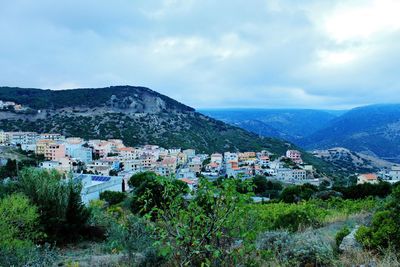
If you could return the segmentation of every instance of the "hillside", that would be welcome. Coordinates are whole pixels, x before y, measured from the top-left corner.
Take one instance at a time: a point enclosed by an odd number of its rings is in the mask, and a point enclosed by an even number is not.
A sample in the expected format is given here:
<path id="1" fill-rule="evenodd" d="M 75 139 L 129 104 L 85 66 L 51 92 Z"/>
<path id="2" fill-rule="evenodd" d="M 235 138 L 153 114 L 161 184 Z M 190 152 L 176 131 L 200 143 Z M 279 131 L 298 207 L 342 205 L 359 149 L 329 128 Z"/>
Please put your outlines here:
<path id="1" fill-rule="evenodd" d="M 320 130 L 301 141 L 301 144 L 310 149 L 324 149 L 334 147 L 344 147 L 354 151 L 376 156 L 383 159 L 400 162 L 400 105 L 395 104 L 389 105 L 375 105 L 362 107 L 354 109 L 331 121 L 328 126 Z"/>
<path id="2" fill-rule="evenodd" d="M 377 172 L 384 168 L 389 168 L 394 164 L 387 161 L 382 160 L 378 158 L 360 153 L 354 152 L 344 148 L 337 147 L 325 150 L 316 150 L 312 152 L 313 155 L 323 160 L 336 167 L 337 169 L 346 173 L 362 173 Z"/>
<path id="3" fill-rule="evenodd" d="M 218 110 L 201 110 L 202 113 L 212 117 L 242 128 L 262 136 L 275 137 L 287 140 L 295 143 L 300 139 L 313 133 L 327 126 L 329 122 L 337 116 L 337 113 L 327 111 L 302 109 L 220 109 Z"/>
<path id="4" fill-rule="evenodd" d="M 30 114 L 5 111 L 0 112 L 0 129 L 11 131 L 19 130 L 43 132 L 58 132 L 68 136 L 79 136 L 85 138 L 122 138 L 127 145 L 156 144 L 167 147 L 195 148 L 200 152 L 248 150 L 258 150 L 267 149 L 272 152 L 281 154 L 293 145 L 273 138 L 260 138 L 256 135 L 214 119 L 208 117 L 196 112 L 191 108 L 147 88 L 126 86 L 117 86 L 108 88 L 92 89 L 61 90 L 57 91 L 34 89 L 10 88 L 0 88 L 0 100 L 14 101 L 31 109 Z"/>

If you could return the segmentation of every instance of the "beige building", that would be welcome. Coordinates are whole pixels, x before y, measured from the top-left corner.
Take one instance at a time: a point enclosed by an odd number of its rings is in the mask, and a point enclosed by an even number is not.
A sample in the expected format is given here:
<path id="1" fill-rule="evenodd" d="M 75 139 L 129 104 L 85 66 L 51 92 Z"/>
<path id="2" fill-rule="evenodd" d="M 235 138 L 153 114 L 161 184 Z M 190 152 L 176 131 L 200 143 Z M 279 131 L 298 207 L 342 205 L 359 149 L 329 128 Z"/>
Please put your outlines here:
<path id="1" fill-rule="evenodd" d="M 50 144 L 54 144 L 57 143 L 53 140 L 45 139 L 41 139 L 36 142 L 36 148 L 35 153 L 38 155 L 44 155 L 46 151 L 46 149 Z"/>
<path id="2" fill-rule="evenodd" d="M 362 174 L 357 177 L 357 184 L 365 184 L 363 183 L 377 184 L 379 181 L 377 175 L 375 174 L 369 173 L 371 174 Z"/>

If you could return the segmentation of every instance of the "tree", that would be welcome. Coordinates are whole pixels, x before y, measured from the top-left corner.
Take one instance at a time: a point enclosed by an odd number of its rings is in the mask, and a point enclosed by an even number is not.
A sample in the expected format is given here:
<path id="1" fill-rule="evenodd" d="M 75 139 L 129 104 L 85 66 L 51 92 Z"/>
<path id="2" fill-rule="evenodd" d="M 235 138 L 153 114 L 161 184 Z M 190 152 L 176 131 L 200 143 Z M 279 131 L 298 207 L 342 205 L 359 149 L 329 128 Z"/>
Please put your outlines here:
<path id="1" fill-rule="evenodd" d="M 316 186 L 309 184 L 303 184 L 305 185 L 295 186 L 289 186 L 285 188 L 282 192 L 279 199 L 286 203 L 294 203 L 298 202 L 302 200 L 309 200 L 314 193 L 318 191 L 318 189 Z"/>
<path id="2" fill-rule="evenodd" d="M 133 194 L 131 201 L 131 208 L 134 213 L 138 213 L 143 215 L 155 210 L 153 208 L 160 208 L 164 206 L 169 203 L 170 199 L 167 199 L 163 196 L 166 189 L 165 186 L 167 185 L 172 186 L 169 188 L 171 196 L 177 196 L 181 194 L 187 194 L 189 191 L 188 185 L 177 179 L 158 176 L 156 174 L 147 172 L 147 173 L 138 174 L 131 177 L 132 178 L 128 181 L 129 185 L 134 187 Z"/>
<path id="3" fill-rule="evenodd" d="M 65 221 L 64 228 L 65 232 L 70 234 L 64 239 L 67 241 L 71 241 L 78 240 L 83 233 L 82 232 L 88 220 L 90 215 L 89 211 L 82 202 L 80 194 L 81 190 L 81 184 L 77 183 L 69 183 L 68 186 L 69 192 L 67 206 L 65 216 Z"/>
<path id="4" fill-rule="evenodd" d="M 223 264 L 229 265 L 230 256 L 229 247 L 231 249 L 235 240 L 230 234 L 232 229 L 231 226 L 236 221 L 238 213 L 243 211 L 244 204 L 248 199 L 247 195 L 244 195 L 237 192 L 235 179 L 225 179 L 220 187 L 216 186 L 204 179 L 199 182 L 197 193 L 193 193 L 192 198 L 187 202 L 182 194 L 177 196 L 173 185 L 170 181 L 166 181 L 163 198 L 168 200 L 168 205 L 166 204 L 160 208 L 156 208 L 157 217 L 156 226 L 160 236 L 159 244 L 164 255 L 169 255 L 174 265 L 181 265 L 179 266 L 208 264 L 213 266 L 217 266 Z"/>
<path id="5" fill-rule="evenodd" d="M 66 242 L 76 240 L 85 228 L 88 217 L 86 209 L 81 201 L 80 192 L 81 188 L 80 184 L 70 179 L 66 180 L 62 180 L 60 174 L 56 171 L 41 170 L 29 168 L 21 171 L 19 179 L 19 190 L 27 196 L 38 208 L 40 216 L 40 226 L 46 234 L 49 241 Z"/>
<path id="6" fill-rule="evenodd" d="M 254 193 L 257 194 L 261 194 L 265 192 L 268 188 L 267 179 L 265 177 L 258 175 L 253 178 L 254 189 Z"/>

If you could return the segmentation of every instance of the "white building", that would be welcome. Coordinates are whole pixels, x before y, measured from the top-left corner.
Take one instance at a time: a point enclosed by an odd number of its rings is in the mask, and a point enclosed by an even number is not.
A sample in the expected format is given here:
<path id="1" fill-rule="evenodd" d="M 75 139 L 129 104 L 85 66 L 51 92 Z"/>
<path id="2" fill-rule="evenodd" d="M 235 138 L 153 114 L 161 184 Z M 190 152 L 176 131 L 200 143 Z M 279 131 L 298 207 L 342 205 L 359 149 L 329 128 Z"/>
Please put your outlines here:
<path id="1" fill-rule="evenodd" d="M 117 176 L 104 176 L 85 174 L 80 174 L 73 178 L 82 182 L 82 190 L 81 192 L 82 202 L 88 205 L 92 199 L 93 200 L 99 199 L 100 193 L 106 191 L 111 191 L 122 192 L 123 177 Z"/>

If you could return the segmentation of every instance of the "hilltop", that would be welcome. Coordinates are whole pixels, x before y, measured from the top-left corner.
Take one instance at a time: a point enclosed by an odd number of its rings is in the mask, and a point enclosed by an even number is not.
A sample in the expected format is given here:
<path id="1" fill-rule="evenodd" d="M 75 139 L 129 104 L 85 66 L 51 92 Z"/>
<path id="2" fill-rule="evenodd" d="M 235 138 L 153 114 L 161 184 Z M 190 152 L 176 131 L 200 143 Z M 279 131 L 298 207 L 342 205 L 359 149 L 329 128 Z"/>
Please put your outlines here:
<path id="1" fill-rule="evenodd" d="M 201 152 L 248 150 L 256 150 L 267 149 L 272 152 L 281 154 L 293 145 L 274 138 L 261 138 L 254 134 L 198 113 L 192 108 L 159 93 L 144 87 L 122 86 L 112 86 L 114 87 L 67 90 L 51 90 L 31 89 L 4 87 L 0 88 L 0 99 L 4 101 L 13 101 L 28 108 L 30 112 L 0 111 L 0 129 L 11 131 L 19 130 L 43 132 L 57 132 L 69 136 L 79 136 L 85 138 L 122 138 L 126 144 L 131 146 L 150 143 L 157 144 L 168 147 L 195 148 Z"/>

